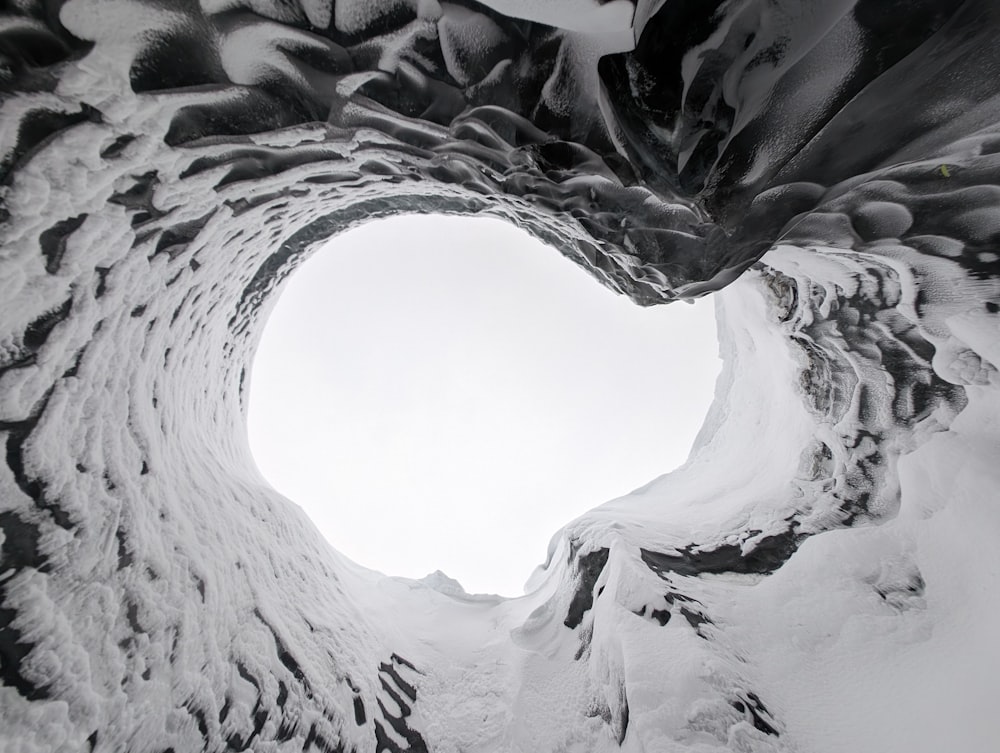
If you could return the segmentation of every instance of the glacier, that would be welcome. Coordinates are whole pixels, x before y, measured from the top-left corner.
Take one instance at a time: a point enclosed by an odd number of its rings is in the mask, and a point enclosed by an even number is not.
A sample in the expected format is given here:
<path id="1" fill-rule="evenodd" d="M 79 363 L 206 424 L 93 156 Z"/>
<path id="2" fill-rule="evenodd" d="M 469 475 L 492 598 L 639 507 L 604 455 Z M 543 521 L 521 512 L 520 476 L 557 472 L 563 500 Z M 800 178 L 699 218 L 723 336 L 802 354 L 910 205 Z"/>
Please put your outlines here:
<path id="1" fill-rule="evenodd" d="M 0 11 L 0 435 L 0 748 L 21 751 L 605 752 L 996 750 L 991 708 L 1000 667 L 999 406 L 1000 322 L 1000 7 L 989 0 L 731 0 L 547 0 L 373 0 L 17 0 Z M 467 595 L 444 575 L 416 581 L 373 574 L 330 548 L 298 508 L 266 485 L 251 459 L 244 425 L 250 361 L 281 282 L 329 237 L 372 219 L 406 213 L 482 215 L 510 221 L 557 249 L 604 285 L 644 306 L 714 295 L 724 364 L 713 405 L 687 464 L 564 525 L 521 599 Z M 649 395 L 650 417 L 663 418 L 674 395 Z M 595 410 L 614 410 L 613 395 L 594 395 Z M 393 275 L 373 257 L 371 275 Z"/>

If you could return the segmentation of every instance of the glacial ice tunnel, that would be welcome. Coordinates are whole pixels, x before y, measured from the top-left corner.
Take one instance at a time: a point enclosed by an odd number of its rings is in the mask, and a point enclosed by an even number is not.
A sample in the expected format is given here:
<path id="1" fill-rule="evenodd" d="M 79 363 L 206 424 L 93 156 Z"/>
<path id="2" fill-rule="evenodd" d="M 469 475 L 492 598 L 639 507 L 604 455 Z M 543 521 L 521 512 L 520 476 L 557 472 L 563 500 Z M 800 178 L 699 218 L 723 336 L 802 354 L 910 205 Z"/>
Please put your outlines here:
<path id="1" fill-rule="evenodd" d="M 602 752 L 995 750 L 991 724 L 1000 659 L 994 639 L 1000 626 L 1000 406 L 996 365 L 1000 360 L 1000 9 L 993 0 L 634 0 L 453 0 L 14 0 L 0 10 L 0 235 L 0 435 L 0 748 L 36 751 Z M 248 366 L 274 291 L 307 255 L 334 234 L 375 217 L 418 212 L 492 215 L 520 225 L 641 306 L 717 295 L 725 366 L 714 404 L 688 464 L 560 529 L 529 595 L 506 601 L 371 573 L 330 549 L 303 515 L 258 476 L 247 447 L 244 415 Z M 650 394 L 648 415 L 669 431 L 669 394 Z M 618 385 L 594 397 L 595 413 L 612 409 Z M 373 254 L 371 275 L 393 275 Z"/>

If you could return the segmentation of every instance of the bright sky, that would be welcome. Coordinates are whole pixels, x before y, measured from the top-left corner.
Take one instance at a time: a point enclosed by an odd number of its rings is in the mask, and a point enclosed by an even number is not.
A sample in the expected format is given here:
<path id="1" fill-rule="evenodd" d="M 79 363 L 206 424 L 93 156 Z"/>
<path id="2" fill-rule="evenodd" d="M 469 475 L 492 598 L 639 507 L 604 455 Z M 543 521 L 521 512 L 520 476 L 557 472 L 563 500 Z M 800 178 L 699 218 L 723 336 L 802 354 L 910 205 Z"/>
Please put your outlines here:
<path id="1" fill-rule="evenodd" d="M 518 596 L 534 568 L 544 561 L 549 540 L 559 528 L 594 506 L 624 494 L 683 463 L 710 404 L 719 367 L 713 301 L 642 308 L 604 288 L 553 249 L 500 220 L 435 216 L 406 216 L 371 223 L 333 239 L 290 277 L 266 326 L 253 368 L 249 417 L 250 442 L 260 470 L 276 489 L 304 508 L 331 544 L 355 561 L 388 574 L 420 578 L 439 568 L 469 591 Z"/>

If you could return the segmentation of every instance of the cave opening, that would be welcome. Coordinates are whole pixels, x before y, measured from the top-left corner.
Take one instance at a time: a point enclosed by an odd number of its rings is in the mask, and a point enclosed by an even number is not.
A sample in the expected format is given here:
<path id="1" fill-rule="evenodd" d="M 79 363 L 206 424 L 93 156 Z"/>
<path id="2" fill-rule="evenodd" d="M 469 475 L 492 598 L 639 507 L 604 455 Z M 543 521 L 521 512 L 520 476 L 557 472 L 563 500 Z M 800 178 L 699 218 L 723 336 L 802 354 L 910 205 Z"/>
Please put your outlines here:
<path id="1" fill-rule="evenodd" d="M 642 308 L 598 284 L 584 271 L 516 226 L 496 219 L 410 215 L 372 222 L 333 238 L 289 278 L 269 317 L 253 364 L 248 435 L 259 470 L 278 491 L 301 506 L 333 546 L 358 563 L 390 574 L 418 578 L 440 570 L 471 592 L 519 596 L 533 568 L 543 562 L 549 537 L 570 520 L 683 464 L 709 407 L 719 366 L 713 301 Z"/>

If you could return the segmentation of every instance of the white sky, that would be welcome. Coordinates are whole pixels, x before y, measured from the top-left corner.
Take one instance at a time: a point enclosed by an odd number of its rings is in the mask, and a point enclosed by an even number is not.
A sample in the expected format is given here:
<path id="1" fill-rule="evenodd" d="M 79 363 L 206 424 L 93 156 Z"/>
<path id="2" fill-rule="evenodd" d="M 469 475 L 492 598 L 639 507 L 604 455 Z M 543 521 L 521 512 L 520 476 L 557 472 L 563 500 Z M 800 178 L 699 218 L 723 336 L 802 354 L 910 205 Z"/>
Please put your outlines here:
<path id="1" fill-rule="evenodd" d="M 720 366 L 712 300 L 643 309 L 604 288 L 550 247 L 500 220 L 435 216 L 404 216 L 368 224 L 331 240 L 289 279 L 267 324 L 252 370 L 249 437 L 259 468 L 277 490 L 303 507 L 334 547 L 361 564 L 389 574 L 420 578 L 439 568 L 470 591 L 517 596 L 534 568 L 544 560 L 549 539 L 559 528 L 596 505 L 622 495 L 682 463 L 707 412 Z"/>

